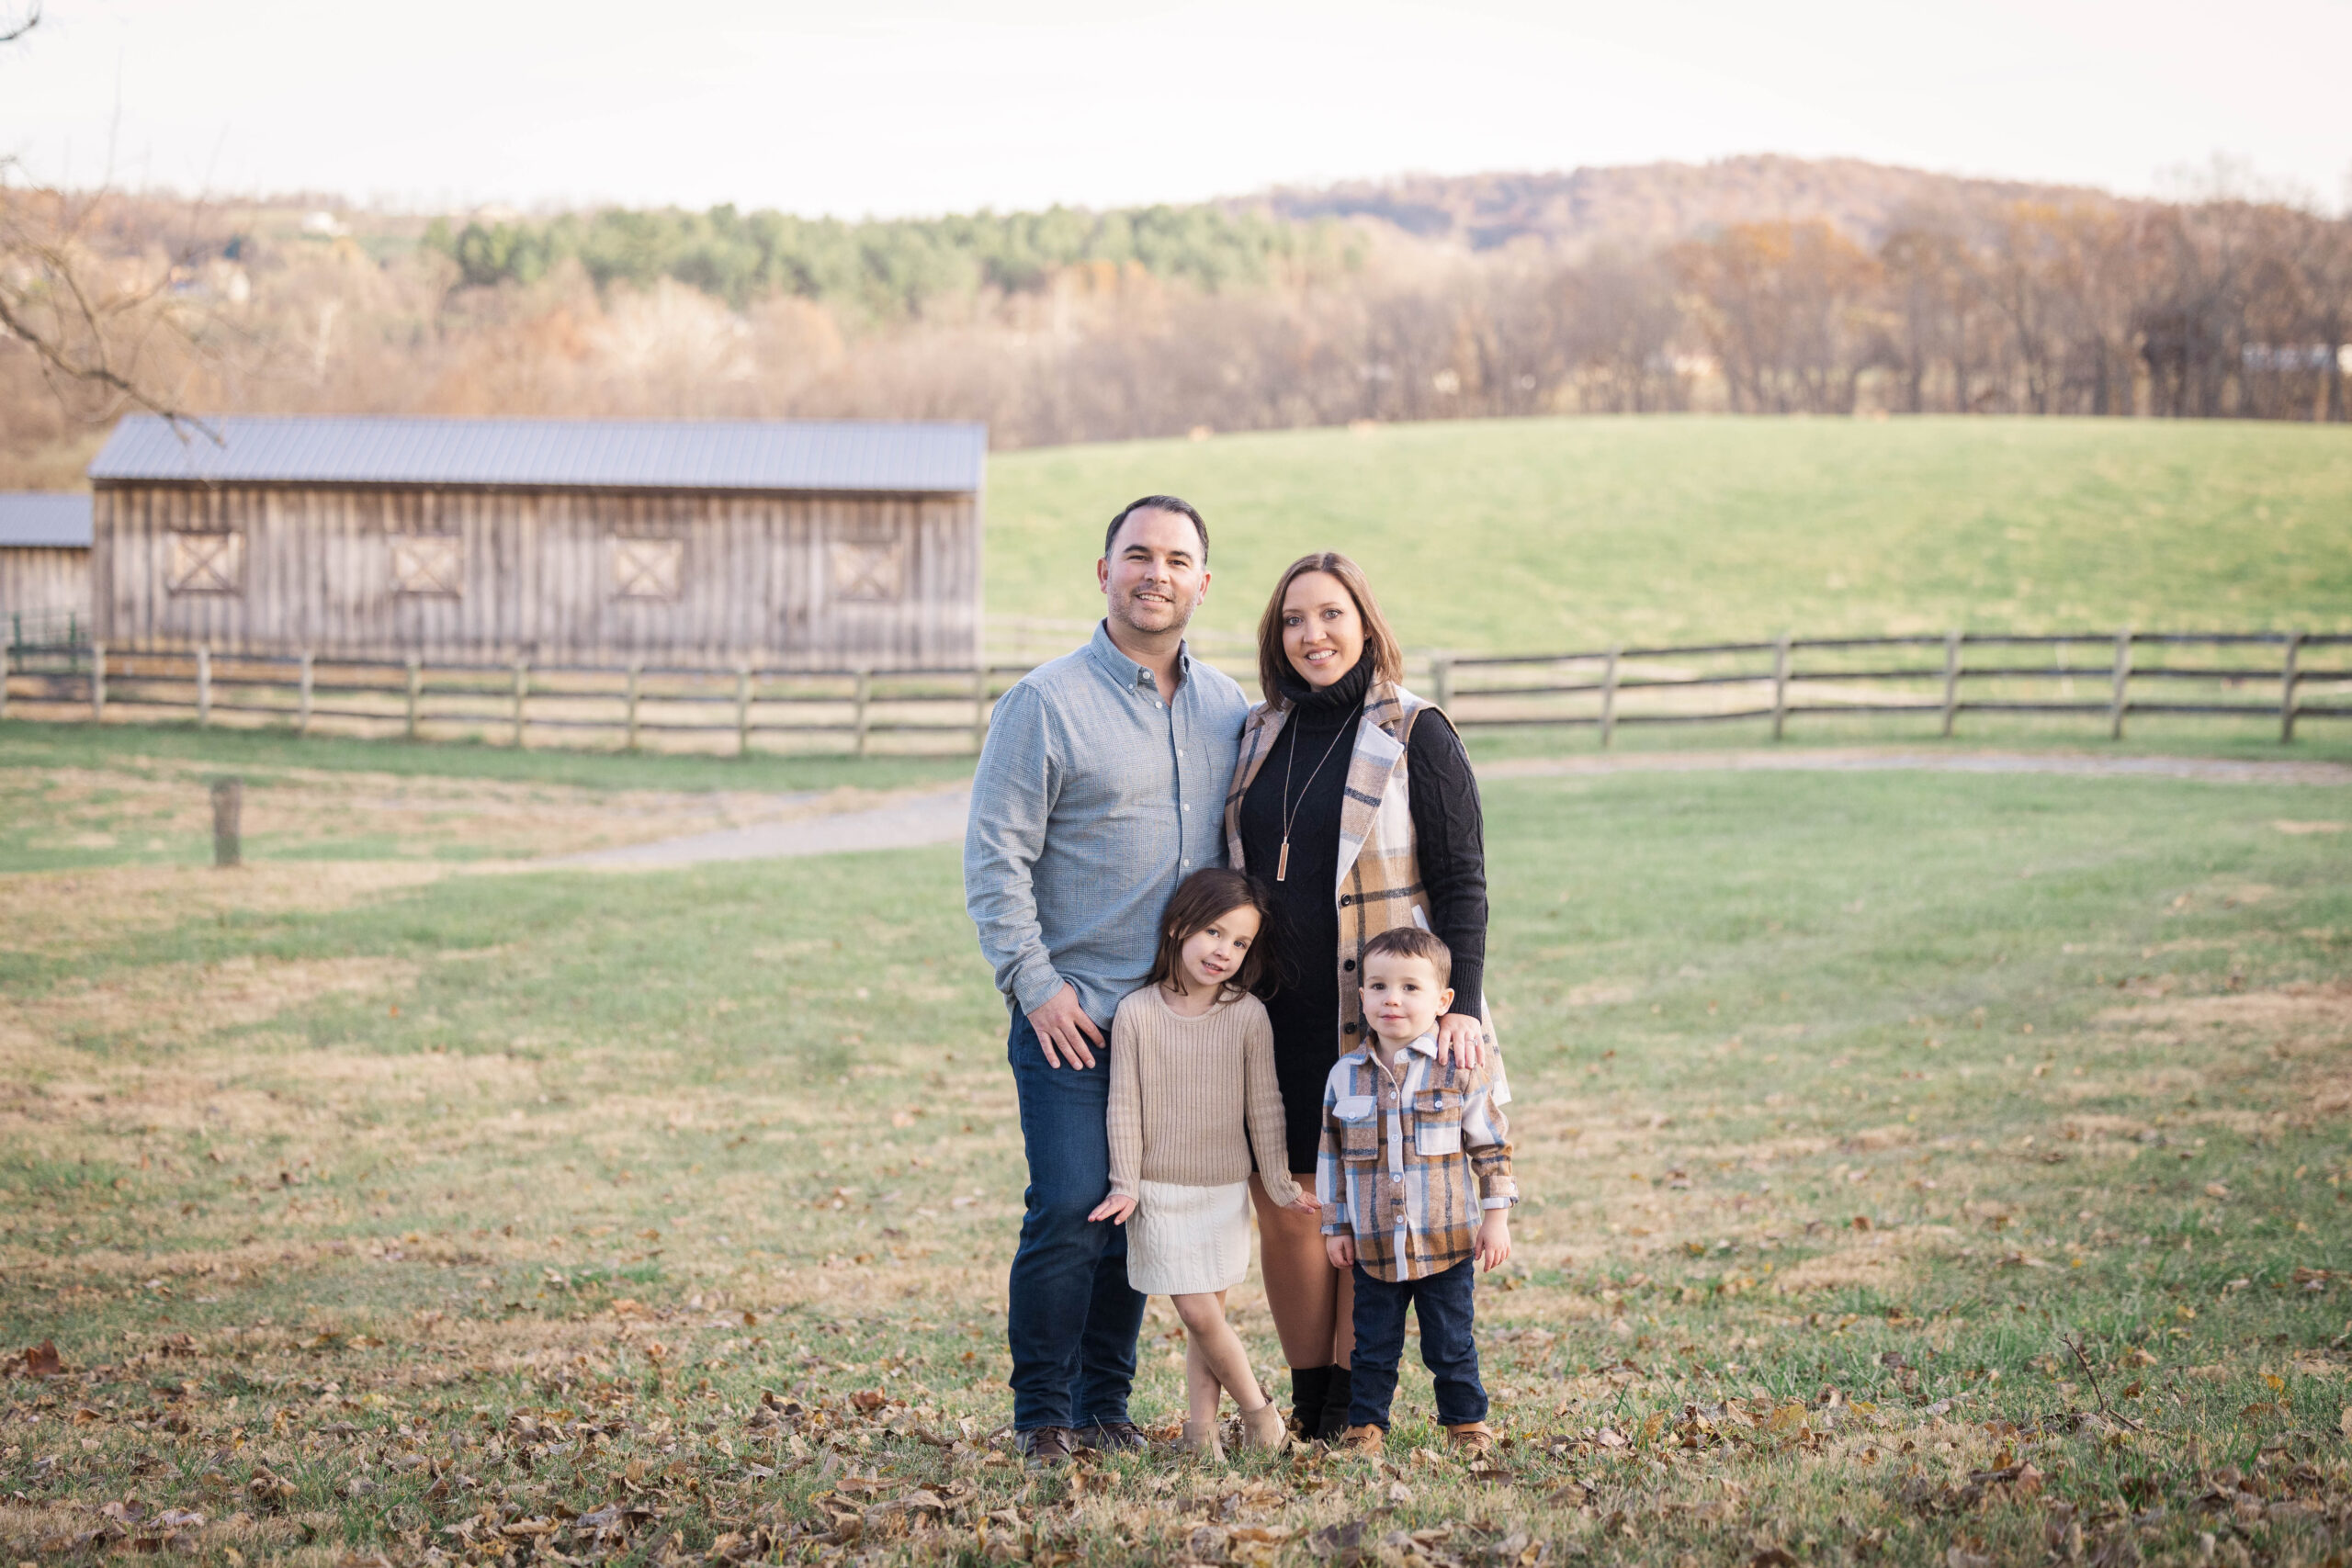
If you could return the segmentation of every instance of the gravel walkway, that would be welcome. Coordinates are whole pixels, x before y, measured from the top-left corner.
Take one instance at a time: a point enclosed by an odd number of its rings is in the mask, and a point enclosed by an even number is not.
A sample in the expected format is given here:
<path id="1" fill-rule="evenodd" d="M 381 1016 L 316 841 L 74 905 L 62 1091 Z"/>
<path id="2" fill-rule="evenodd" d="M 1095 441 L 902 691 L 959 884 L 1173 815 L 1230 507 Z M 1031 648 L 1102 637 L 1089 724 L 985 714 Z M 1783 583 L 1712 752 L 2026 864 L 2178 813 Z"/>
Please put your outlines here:
<path id="1" fill-rule="evenodd" d="M 2076 753 L 1939 753 L 1856 750 L 1758 750 L 1515 759 L 1480 765 L 1479 776 L 1487 780 L 1651 772 L 1914 772 L 1985 774 L 2036 774 L 2098 778 L 2165 778 L 2220 784 L 2352 786 L 2352 764 L 2318 761 L 2271 761 L 2151 756 L 2110 757 Z M 710 862 L 796 857 L 959 842 L 964 836 L 970 790 L 961 787 L 907 798 L 885 807 L 686 836 L 542 862 L 543 865 L 607 869 L 655 869 Z"/>

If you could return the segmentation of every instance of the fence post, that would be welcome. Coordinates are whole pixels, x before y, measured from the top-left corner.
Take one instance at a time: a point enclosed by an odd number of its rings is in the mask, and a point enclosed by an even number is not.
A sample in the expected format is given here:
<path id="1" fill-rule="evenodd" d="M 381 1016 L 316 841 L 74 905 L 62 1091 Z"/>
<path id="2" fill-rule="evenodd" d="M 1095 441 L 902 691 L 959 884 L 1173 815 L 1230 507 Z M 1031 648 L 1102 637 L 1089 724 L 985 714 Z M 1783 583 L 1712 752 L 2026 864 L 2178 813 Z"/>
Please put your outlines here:
<path id="1" fill-rule="evenodd" d="M 215 864 L 217 868 L 230 868 L 241 865 L 241 815 L 243 786 L 241 778 L 226 777 L 213 780 L 210 788 L 215 845 Z"/>
<path id="2" fill-rule="evenodd" d="M 312 650 L 306 649 L 300 656 L 298 735 L 306 737 L 310 730 L 312 716 L 314 675 L 314 656 Z"/>
<path id="3" fill-rule="evenodd" d="M 1434 653 L 1430 660 L 1432 699 L 1436 706 L 1450 713 L 1452 706 L 1452 679 L 1453 660 L 1449 654 Z"/>
<path id="4" fill-rule="evenodd" d="M 634 660 L 628 666 L 626 682 L 626 749 L 633 752 L 639 749 L 639 703 L 641 660 Z"/>
<path id="5" fill-rule="evenodd" d="M 2132 632 L 2126 627 L 2119 631 L 2115 643 L 2110 703 L 2110 739 L 2123 739 L 2128 708 L 2128 683 L 2132 664 Z"/>
<path id="6" fill-rule="evenodd" d="M 1600 741 L 1602 749 L 1612 746 L 1622 644 L 1612 644 L 1607 651 L 1601 692 L 1600 719 Z"/>
<path id="7" fill-rule="evenodd" d="M 1784 632 L 1777 640 L 1774 647 L 1773 689 L 1771 736 L 1777 741 L 1782 739 L 1787 713 L 1787 691 L 1790 676 L 1792 637 Z"/>
<path id="8" fill-rule="evenodd" d="M 197 720 L 199 728 L 209 727 L 211 704 L 211 684 L 209 645 L 199 645 L 196 652 Z"/>
<path id="9" fill-rule="evenodd" d="M 418 738 L 420 703 L 422 684 L 421 660 L 413 654 L 406 661 L 407 680 L 406 694 L 405 731 L 406 739 L 413 741 Z"/>
<path id="10" fill-rule="evenodd" d="M 750 663 L 739 664 L 738 674 L 736 709 L 738 757 L 747 756 L 749 745 L 752 672 Z"/>
<path id="11" fill-rule="evenodd" d="M 2290 630 L 2286 635 L 2280 696 L 2280 740 L 2282 744 L 2293 742 L 2297 710 L 2298 671 L 2300 644 L 2305 634 L 2300 630 Z"/>
<path id="12" fill-rule="evenodd" d="M 7 716 L 8 684 L 13 651 L 11 646 L 0 645 L 0 721 L 5 721 Z"/>
<path id="13" fill-rule="evenodd" d="M 871 671 L 862 665 L 855 672 L 854 693 L 854 748 L 855 755 L 864 756 L 866 750 L 868 726 L 868 706 L 871 695 Z"/>
<path id="14" fill-rule="evenodd" d="M 976 755 L 984 749 L 989 719 L 989 669 L 984 661 L 974 671 L 973 699 L 974 705 L 973 743 Z"/>
<path id="15" fill-rule="evenodd" d="M 514 667 L 513 707 L 512 721 L 512 744 L 518 750 L 524 745 L 525 725 L 525 703 L 528 689 L 528 660 L 517 659 Z"/>
<path id="16" fill-rule="evenodd" d="M 104 643 L 92 644 L 93 660 L 91 682 L 93 723 L 104 723 L 106 699 L 106 650 Z"/>
<path id="17" fill-rule="evenodd" d="M 1954 630 L 1947 633 L 1940 731 L 1941 737 L 1949 739 L 1954 734 L 1962 665 L 1962 632 Z"/>

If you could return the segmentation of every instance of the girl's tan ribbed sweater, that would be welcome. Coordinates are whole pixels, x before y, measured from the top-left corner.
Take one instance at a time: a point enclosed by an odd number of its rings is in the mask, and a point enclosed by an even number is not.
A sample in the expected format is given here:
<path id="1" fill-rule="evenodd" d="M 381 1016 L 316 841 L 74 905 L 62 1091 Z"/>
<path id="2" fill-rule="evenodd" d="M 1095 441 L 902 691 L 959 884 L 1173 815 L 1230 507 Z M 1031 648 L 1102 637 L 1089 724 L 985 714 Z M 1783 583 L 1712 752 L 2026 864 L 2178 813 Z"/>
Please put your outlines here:
<path id="1" fill-rule="evenodd" d="M 1132 992 L 1121 1002 L 1113 1023 L 1108 1126 L 1112 1194 L 1138 1198 L 1140 1179 L 1190 1186 L 1219 1186 L 1246 1180 L 1251 1173 L 1251 1148 L 1269 1195 L 1278 1203 L 1292 1203 L 1299 1191 L 1287 1168 L 1283 1108 L 1274 1071 L 1271 1024 L 1262 1003 L 1251 995 L 1218 1004 L 1197 1019 L 1174 1012 L 1162 988 L 1155 984 Z"/>

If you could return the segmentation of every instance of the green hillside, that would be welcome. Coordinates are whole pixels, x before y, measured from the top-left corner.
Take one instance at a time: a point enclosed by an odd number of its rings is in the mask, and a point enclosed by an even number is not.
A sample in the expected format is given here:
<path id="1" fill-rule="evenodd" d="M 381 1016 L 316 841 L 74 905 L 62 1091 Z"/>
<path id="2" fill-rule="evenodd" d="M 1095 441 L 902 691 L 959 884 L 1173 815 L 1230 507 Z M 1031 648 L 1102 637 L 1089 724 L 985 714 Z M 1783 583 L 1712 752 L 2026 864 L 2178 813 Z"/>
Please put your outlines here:
<path id="1" fill-rule="evenodd" d="M 1001 454 L 990 461 L 989 599 L 991 615 L 1077 619 L 1100 613 L 1091 570 L 1106 517 L 1135 494 L 1170 490 L 1200 504 L 1212 526 L 1216 581 L 1202 626 L 1248 631 L 1281 564 L 1310 548 L 1340 547 L 1364 561 L 1408 645 L 1519 650 L 1768 635 L 2136 626 L 2352 628 L 2352 430 L 2312 425 L 1936 418 L 1886 422 L 1646 418 L 1465 422 L 1053 448 Z"/>

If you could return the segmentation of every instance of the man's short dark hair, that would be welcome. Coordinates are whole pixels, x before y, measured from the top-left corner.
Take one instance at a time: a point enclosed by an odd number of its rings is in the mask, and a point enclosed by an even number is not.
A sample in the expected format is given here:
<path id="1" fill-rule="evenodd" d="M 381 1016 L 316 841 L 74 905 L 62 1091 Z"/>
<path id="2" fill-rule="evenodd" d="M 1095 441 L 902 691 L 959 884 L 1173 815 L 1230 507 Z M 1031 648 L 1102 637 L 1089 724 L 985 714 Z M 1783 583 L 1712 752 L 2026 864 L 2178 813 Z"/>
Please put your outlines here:
<path id="1" fill-rule="evenodd" d="M 1184 500 L 1172 495 L 1156 494 L 1136 500 L 1121 510 L 1112 520 L 1106 532 L 1103 556 L 1107 559 L 1111 554 L 1120 529 L 1130 515 L 1138 511 L 1157 510 L 1179 514 L 1190 519 L 1199 537 L 1202 563 L 1206 562 L 1209 547 L 1208 532 L 1204 522 L 1197 509 Z"/>
<path id="2" fill-rule="evenodd" d="M 1377 956 L 1395 955 L 1402 958 L 1425 960 L 1432 965 L 1441 988 L 1450 985 L 1453 958 L 1450 947 L 1432 932 L 1416 926 L 1408 925 L 1390 928 L 1376 934 L 1364 944 L 1360 957 L 1364 965 Z"/>

